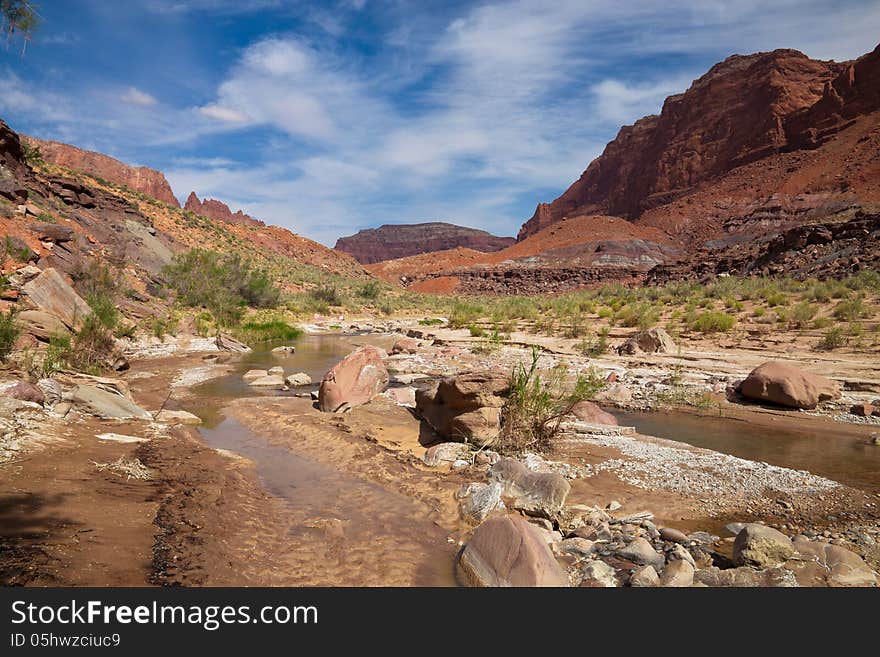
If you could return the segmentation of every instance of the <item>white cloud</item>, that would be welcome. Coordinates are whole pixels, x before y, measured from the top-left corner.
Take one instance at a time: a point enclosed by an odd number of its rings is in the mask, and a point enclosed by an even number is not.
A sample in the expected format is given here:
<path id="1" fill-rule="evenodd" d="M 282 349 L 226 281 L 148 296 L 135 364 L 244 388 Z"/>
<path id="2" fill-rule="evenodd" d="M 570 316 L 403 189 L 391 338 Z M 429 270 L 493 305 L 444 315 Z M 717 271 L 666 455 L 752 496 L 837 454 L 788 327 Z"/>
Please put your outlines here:
<path id="1" fill-rule="evenodd" d="M 147 107 L 156 105 L 158 101 L 153 96 L 134 87 L 130 87 L 119 97 L 123 102 L 132 105 Z"/>
<path id="2" fill-rule="evenodd" d="M 227 123 L 246 123 L 250 119 L 244 113 L 234 109 L 215 104 L 210 104 L 199 108 L 199 112 L 205 116 L 215 120 Z"/>

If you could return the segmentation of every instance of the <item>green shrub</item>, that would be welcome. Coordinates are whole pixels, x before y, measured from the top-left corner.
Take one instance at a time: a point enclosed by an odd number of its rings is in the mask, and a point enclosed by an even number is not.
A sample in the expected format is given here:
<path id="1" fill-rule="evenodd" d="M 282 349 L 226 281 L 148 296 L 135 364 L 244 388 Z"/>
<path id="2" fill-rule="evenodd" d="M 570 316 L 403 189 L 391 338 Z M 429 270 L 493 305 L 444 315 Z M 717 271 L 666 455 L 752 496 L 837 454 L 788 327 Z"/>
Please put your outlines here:
<path id="1" fill-rule="evenodd" d="M 16 342 L 20 334 L 20 330 L 15 321 L 15 314 L 12 309 L 0 314 L 0 362 L 6 362 L 13 349 Z"/>
<path id="2" fill-rule="evenodd" d="M 472 324 L 468 326 L 468 330 L 471 337 L 483 337 L 485 333 L 484 329 L 477 325 Z"/>
<path id="3" fill-rule="evenodd" d="M 436 318 L 431 318 L 429 319 L 425 319 L 419 320 L 418 324 L 424 326 L 433 326 L 443 324 L 443 320 Z"/>
<path id="4" fill-rule="evenodd" d="M 841 347 L 846 344 L 846 338 L 844 328 L 838 324 L 826 331 L 817 346 L 818 349 L 830 351 Z"/>
<path id="5" fill-rule="evenodd" d="M 325 284 L 310 291 L 309 294 L 314 300 L 325 303 L 329 306 L 341 306 L 344 302 L 336 286 L 334 285 Z"/>
<path id="6" fill-rule="evenodd" d="M 449 320 L 449 326 L 453 328 L 459 328 L 467 326 L 478 320 L 485 314 L 485 310 L 482 306 L 472 303 L 459 301 L 454 304 L 451 310 Z"/>
<path id="7" fill-rule="evenodd" d="M 597 357 L 606 353 L 608 349 L 608 336 L 611 330 L 607 327 L 602 327 L 595 336 L 588 339 L 584 339 L 579 345 L 580 351 L 585 355 L 592 357 Z"/>
<path id="8" fill-rule="evenodd" d="M 833 317 L 838 320 L 852 322 L 865 317 L 869 317 L 870 313 L 864 304 L 864 300 L 862 296 L 858 296 L 851 299 L 843 300 L 836 305 L 833 311 Z"/>
<path id="9" fill-rule="evenodd" d="M 221 325 L 235 325 L 242 318 L 245 307 L 264 308 L 277 306 L 280 298 L 280 291 L 272 282 L 266 273 L 254 269 L 237 254 L 222 254 L 200 249 L 193 249 L 176 256 L 171 264 L 165 267 L 163 271 L 169 286 L 175 290 L 181 303 L 187 306 L 208 308 Z"/>
<path id="10" fill-rule="evenodd" d="M 358 290 L 358 295 L 365 299 L 374 300 L 378 299 L 381 293 L 381 286 L 378 281 L 370 281 L 363 284 Z"/>
<path id="11" fill-rule="evenodd" d="M 815 316 L 817 311 L 816 307 L 807 301 L 803 301 L 793 306 L 789 315 L 789 323 L 794 328 L 805 328 Z"/>
<path id="12" fill-rule="evenodd" d="M 723 312 L 715 311 L 707 311 L 697 316 L 690 324 L 691 329 L 704 333 L 726 332 L 732 328 L 736 321 L 734 317 Z"/>

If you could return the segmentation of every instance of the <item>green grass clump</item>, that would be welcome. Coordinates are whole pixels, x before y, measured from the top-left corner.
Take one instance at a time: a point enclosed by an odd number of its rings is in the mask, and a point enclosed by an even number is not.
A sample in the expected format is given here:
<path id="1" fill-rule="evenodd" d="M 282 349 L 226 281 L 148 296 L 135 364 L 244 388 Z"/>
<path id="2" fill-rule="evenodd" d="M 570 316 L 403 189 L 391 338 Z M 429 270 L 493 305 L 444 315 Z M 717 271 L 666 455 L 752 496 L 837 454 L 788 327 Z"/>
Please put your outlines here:
<path id="1" fill-rule="evenodd" d="M 298 327 L 293 326 L 281 320 L 274 320 L 263 322 L 246 322 L 233 330 L 233 337 L 249 345 L 260 343 L 282 341 L 288 342 L 295 340 L 303 335 L 303 330 Z"/>
<path id="2" fill-rule="evenodd" d="M 696 316 L 690 324 L 690 329 L 704 333 L 726 332 L 733 328 L 736 321 L 734 317 L 726 313 L 718 311 L 707 311 Z"/>

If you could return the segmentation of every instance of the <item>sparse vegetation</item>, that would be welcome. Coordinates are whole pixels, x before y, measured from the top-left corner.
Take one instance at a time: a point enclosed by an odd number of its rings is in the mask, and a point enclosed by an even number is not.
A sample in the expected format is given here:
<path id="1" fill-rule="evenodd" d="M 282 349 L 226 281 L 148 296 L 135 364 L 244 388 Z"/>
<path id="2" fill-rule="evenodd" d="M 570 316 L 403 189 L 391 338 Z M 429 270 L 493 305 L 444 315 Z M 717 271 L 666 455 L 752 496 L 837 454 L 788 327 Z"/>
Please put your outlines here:
<path id="1" fill-rule="evenodd" d="M 541 449 L 546 447 L 551 439 L 559 432 L 561 421 L 578 402 L 591 398 L 604 386 L 604 381 L 598 373 L 592 371 L 587 375 L 578 375 L 572 387 L 567 386 L 567 370 L 563 364 L 555 368 L 545 377 L 541 377 L 538 367 L 540 353 L 538 349 L 533 349 L 530 365 L 518 363 L 511 375 L 509 395 L 501 414 L 501 430 L 493 447 L 504 453 L 519 453 L 527 449 Z"/>
<path id="2" fill-rule="evenodd" d="M 298 338 L 304 333 L 300 328 L 292 326 L 280 320 L 262 322 L 246 322 L 233 330 L 233 337 L 249 345 L 265 342 L 283 341 L 288 342 Z"/>
<path id="3" fill-rule="evenodd" d="M 696 316 L 690 324 L 691 329 L 703 333 L 725 332 L 730 330 L 736 322 L 734 317 L 726 313 L 718 311 L 707 311 Z"/>
<path id="4" fill-rule="evenodd" d="M 222 255 L 216 252 L 198 249 L 175 256 L 174 262 L 163 270 L 169 286 L 176 291 L 179 301 L 187 306 L 208 308 L 221 326 L 235 326 L 242 318 L 246 307 L 263 308 L 276 306 L 280 299 L 280 292 L 265 272 L 255 269 L 237 253 Z"/>
<path id="5" fill-rule="evenodd" d="M 0 362 L 6 362 L 13 349 L 16 342 L 20 334 L 20 328 L 16 325 L 14 311 L 11 309 L 4 313 L 0 313 Z"/>

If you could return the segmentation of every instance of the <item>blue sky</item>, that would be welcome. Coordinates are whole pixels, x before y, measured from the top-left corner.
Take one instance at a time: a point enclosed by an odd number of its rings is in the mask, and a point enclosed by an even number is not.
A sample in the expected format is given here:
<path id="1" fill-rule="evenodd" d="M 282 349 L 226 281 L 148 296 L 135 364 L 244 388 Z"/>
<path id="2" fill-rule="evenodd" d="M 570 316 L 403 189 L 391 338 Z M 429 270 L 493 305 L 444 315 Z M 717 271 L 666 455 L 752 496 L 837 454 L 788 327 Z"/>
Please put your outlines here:
<path id="1" fill-rule="evenodd" d="M 574 181 L 623 124 L 659 110 L 666 95 L 680 92 L 714 63 L 731 54 L 792 47 L 822 59 L 849 59 L 875 48 L 880 32 L 880 4 L 874 0 L 827 1 L 807 0 L 649 1 L 457 2 L 350 0 L 323 3 L 280 0 L 39 0 L 43 24 L 22 58 L 17 43 L 0 50 L 0 116 L 18 131 L 107 153 L 124 161 L 163 169 L 180 199 L 193 190 L 332 246 L 337 237 L 384 223 L 446 220 L 513 236 L 538 202 L 552 200 Z"/>

